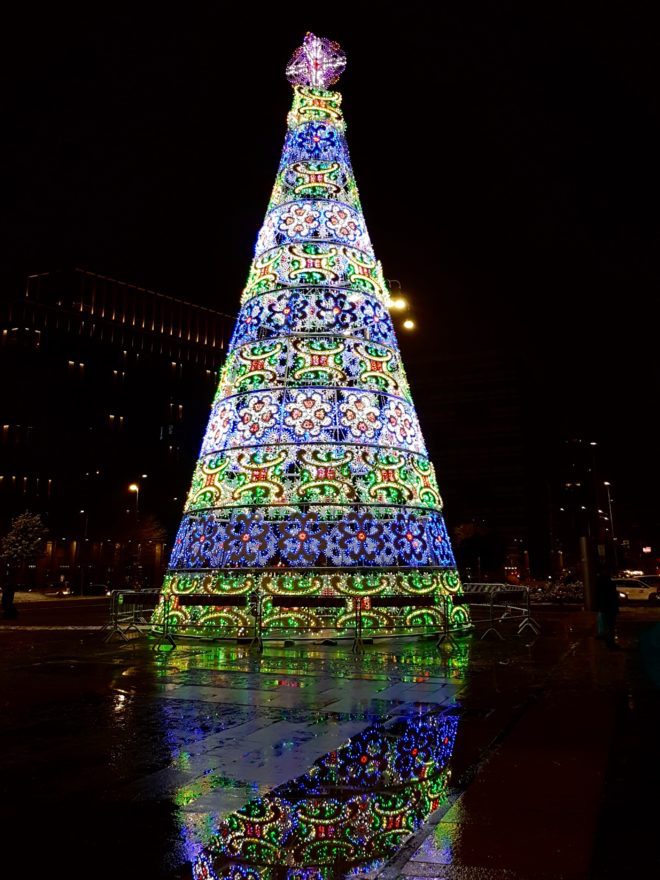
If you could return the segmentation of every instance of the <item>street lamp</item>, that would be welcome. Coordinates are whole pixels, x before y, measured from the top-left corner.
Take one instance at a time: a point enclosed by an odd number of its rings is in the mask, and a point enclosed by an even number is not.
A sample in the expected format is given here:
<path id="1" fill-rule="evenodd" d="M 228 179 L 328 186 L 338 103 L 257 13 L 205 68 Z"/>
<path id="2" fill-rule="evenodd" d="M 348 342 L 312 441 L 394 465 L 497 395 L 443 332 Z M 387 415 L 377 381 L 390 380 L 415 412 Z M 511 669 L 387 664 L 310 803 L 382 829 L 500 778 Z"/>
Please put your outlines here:
<path id="1" fill-rule="evenodd" d="M 128 488 L 130 492 L 135 493 L 135 498 L 136 500 L 135 507 L 136 519 L 139 513 L 139 498 L 140 486 L 136 483 L 131 483 Z"/>
<path id="2" fill-rule="evenodd" d="M 389 308 L 398 311 L 405 311 L 408 307 L 408 302 L 402 294 L 401 283 L 396 279 L 388 279 L 386 280 L 388 292 L 390 293 L 389 302 Z M 391 295 L 396 292 L 395 296 Z"/>
<path id="3" fill-rule="evenodd" d="M 406 309 L 408 305 L 407 301 L 402 297 L 398 297 L 390 299 L 390 308 L 398 311 L 402 311 Z"/>
<path id="4" fill-rule="evenodd" d="M 86 510 L 82 509 L 80 511 L 82 531 L 82 539 L 78 556 L 80 569 L 80 593 L 82 597 L 84 594 L 85 571 L 83 557 L 83 552 L 84 550 L 86 555 L 86 544 L 88 536 L 88 514 Z"/>
<path id="5" fill-rule="evenodd" d="M 395 312 L 404 313 L 409 312 L 410 306 L 408 299 L 402 295 L 401 286 L 400 282 L 395 279 L 387 279 L 386 282 L 388 291 L 390 294 L 388 305 L 389 310 Z M 409 317 L 402 322 L 402 327 L 408 331 L 414 330 L 416 326 L 416 322 Z"/>
<path id="6" fill-rule="evenodd" d="M 603 485 L 605 486 L 607 494 L 609 517 L 612 542 L 615 570 L 618 569 L 617 546 L 617 540 L 615 534 L 612 509 L 612 504 L 610 490 L 611 483 L 608 481 L 604 481 Z"/>

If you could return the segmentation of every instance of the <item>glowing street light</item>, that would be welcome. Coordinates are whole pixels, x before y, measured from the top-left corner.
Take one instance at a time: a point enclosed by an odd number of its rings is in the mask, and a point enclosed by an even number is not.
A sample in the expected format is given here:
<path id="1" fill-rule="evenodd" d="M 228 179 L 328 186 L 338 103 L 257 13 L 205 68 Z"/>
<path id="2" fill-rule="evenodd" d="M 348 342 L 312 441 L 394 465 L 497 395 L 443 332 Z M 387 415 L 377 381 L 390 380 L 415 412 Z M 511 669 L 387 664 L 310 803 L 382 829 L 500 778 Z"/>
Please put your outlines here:
<path id="1" fill-rule="evenodd" d="M 406 299 L 402 297 L 398 297 L 390 300 L 390 308 L 397 311 L 401 311 L 405 310 L 408 306 Z"/>
<path id="2" fill-rule="evenodd" d="M 136 501 L 135 508 L 136 517 L 139 512 L 139 498 L 140 486 L 136 483 L 131 483 L 128 488 L 129 491 L 135 494 Z"/>
<path id="3" fill-rule="evenodd" d="M 389 298 L 388 307 L 390 310 L 403 311 L 408 308 L 408 303 L 406 299 L 402 294 L 402 290 L 400 281 L 396 279 L 386 279 L 386 288 L 390 295 Z"/>
<path id="4" fill-rule="evenodd" d="M 410 306 L 408 299 L 402 295 L 401 284 L 397 279 L 386 279 L 387 290 L 390 295 L 388 301 L 388 308 L 390 311 L 402 313 L 409 310 Z M 404 329 L 411 330 L 415 328 L 415 322 L 408 318 L 403 324 Z"/>

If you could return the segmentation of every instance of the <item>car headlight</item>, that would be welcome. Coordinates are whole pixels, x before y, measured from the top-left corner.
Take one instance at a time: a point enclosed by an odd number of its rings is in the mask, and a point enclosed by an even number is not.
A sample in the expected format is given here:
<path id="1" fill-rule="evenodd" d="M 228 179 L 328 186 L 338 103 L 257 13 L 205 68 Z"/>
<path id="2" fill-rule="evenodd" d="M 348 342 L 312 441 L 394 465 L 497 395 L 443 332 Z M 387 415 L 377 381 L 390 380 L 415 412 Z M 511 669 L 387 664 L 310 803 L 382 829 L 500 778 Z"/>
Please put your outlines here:
<path id="1" fill-rule="evenodd" d="M 619 594 L 618 594 L 620 598 L 627 598 L 627 595 L 625 593 L 619 592 Z"/>

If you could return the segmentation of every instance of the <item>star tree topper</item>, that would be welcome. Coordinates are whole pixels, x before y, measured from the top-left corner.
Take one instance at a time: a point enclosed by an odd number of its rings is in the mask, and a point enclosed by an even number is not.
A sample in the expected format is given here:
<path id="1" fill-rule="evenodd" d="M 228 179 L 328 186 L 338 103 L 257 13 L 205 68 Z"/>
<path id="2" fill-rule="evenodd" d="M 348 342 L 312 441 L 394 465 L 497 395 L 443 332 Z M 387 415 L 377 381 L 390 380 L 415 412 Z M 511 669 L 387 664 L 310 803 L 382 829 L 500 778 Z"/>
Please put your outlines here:
<path id="1" fill-rule="evenodd" d="M 325 89 L 337 82 L 346 65 L 346 57 L 338 43 L 324 38 L 320 38 L 309 32 L 304 37 L 303 44 L 293 54 L 286 69 L 287 79 L 293 84 L 309 86 L 316 88 Z"/>

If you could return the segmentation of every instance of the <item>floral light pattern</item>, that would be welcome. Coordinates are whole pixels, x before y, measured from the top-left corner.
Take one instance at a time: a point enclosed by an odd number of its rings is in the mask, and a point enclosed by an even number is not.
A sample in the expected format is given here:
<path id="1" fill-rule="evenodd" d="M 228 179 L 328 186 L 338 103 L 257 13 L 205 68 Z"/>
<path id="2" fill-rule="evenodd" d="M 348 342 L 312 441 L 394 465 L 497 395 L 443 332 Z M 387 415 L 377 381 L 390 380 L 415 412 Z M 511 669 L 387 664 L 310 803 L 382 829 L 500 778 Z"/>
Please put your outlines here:
<path id="1" fill-rule="evenodd" d="M 333 421 L 332 414 L 332 403 L 325 399 L 319 391 L 306 390 L 296 394 L 291 402 L 286 404 L 286 414 L 284 422 L 287 427 L 291 428 L 295 437 L 308 439 L 320 436 L 322 429 L 331 426 Z"/>
<path id="2" fill-rule="evenodd" d="M 347 394 L 344 401 L 339 404 L 340 424 L 349 430 L 351 437 L 357 440 L 373 440 L 382 426 L 379 409 L 374 395 L 362 393 Z"/>
<path id="3" fill-rule="evenodd" d="M 268 431 L 277 426 L 278 407 L 272 394 L 251 394 L 246 397 L 244 405 L 237 414 L 237 422 L 236 431 L 242 442 L 252 442 L 262 440 Z"/>
<path id="4" fill-rule="evenodd" d="M 343 69 L 344 57 L 338 45 L 309 34 L 288 67 L 295 90 L 280 164 L 242 297 L 240 308 L 169 565 L 164 595 L 217 590 L 259 594 L 266 632 L 280 628 L 344 631 L 352 626 L 364 600 L 363 625 L 395 633 L 417 626 L 466 625 L 467 611 L 450 600 L 461 590 L 433 467 L 429 461 L 397 343 L 387 283 L 369 237 L 350 160 L 339 93 L 325 88 Z M 173 608 L 171 625 L 242 634 L 257 623 L 251 610 Z M 333 597 L 332 607 L 281 607 L 272 597 L 286 592 L 299 597 Z M 364 780 L 374 778 L 382 758 L 375 739 L 365 743 Z M 396 761 L 407 772 L 418 765 L 404 753 Z M 398 600 L 377 605 L 376 595 Z"/>

